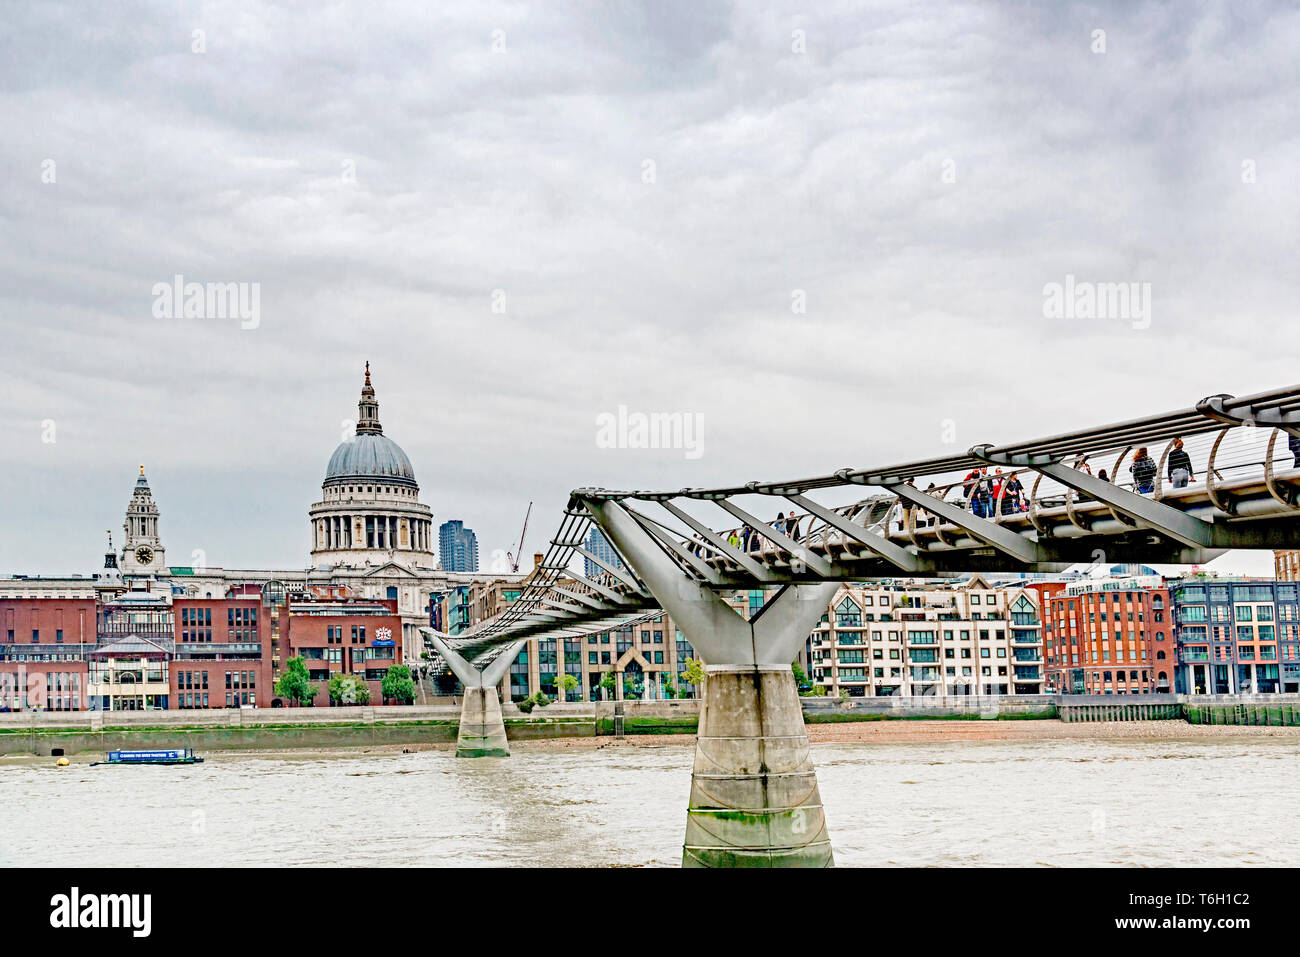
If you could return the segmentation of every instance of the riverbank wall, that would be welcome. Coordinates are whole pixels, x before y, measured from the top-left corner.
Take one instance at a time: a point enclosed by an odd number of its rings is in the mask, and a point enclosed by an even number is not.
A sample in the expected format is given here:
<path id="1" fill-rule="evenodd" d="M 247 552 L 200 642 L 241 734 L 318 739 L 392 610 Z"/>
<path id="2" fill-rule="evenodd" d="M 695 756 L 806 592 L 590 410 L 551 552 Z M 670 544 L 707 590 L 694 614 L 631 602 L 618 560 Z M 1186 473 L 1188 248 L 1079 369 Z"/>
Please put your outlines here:
<path id="1" fill-rule="evenodd" d="M 197 751 L 311 749 L 396 745 L 435 746 L 455 744 L 460 713 L 459 703 L 413 706 L 130 712 L 40 712 L 0 714 L 0 755 L 69 755 L 110 750 L 190 747 Z M 808 725 L 863 721 L 933 720 L 1058 720 L 1073 722 L 1182 720 L 1199 725 L 1300 726 L 1300 694 L 1223 696 L 1152 695 L 1132 696 L 975 696 L 800 699 Z M 508 739 L 520 741 L 608 735 L 695 734 L 700 702 L 687 700 L 557 703 L 525 713 L 510 704 L 502 706 Z"/>

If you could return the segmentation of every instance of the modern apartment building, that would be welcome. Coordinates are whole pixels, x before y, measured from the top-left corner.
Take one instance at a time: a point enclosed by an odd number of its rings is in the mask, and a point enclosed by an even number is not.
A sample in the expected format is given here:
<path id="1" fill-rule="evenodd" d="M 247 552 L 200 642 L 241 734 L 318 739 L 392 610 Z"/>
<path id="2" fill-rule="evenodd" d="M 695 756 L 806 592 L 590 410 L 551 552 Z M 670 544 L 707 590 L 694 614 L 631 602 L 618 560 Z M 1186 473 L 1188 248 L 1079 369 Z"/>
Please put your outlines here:
<path id="1" fill-rule="evenodd" d="M 1175 691 L 1218 694 L 1300 692 L 1300 607 L 1296 582 L 1255 579 L 1219 579 L 1207 578 L 1186 578 L 1171 586 L 1178 648 Z"/>
<path id="2" fill-rule="evenodd" d="M 915 583 L 852 585 L 838 589 L 826 614 L 809 639 L 808 655 L 812 679 L 830 695 L 867 696 L 1041 694 L 1044 686 L 1041 631 L 1036 594 L 1022 586 L 998 587 L 978 576 L 958 584 Z"/>

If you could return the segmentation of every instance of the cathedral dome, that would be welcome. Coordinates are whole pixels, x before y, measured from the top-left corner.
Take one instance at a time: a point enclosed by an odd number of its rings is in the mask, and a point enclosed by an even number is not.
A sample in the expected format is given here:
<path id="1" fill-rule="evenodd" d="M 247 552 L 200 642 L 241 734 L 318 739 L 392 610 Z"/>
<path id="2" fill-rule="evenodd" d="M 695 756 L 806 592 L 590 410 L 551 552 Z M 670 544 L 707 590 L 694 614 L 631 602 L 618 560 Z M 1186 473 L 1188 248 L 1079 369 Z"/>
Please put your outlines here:
<path id="1" fill-rule="evenodd" d="M 327 465 L 325 484 L 330 485 L 351 481 L 379 481 L 418 488 L 411 464 L 406 454 L 398 444 L 384 435 L 378 416 L 378 404 L 370 378 L 368 361 L 359 406 L 359 414 L 355 435 L 348 437 L 336 448 Z"/>
<path id="2" fill-rule="evenodd" d="M 327 483 L 344 480 L 381 480 L 393 483 L 415 486 L 416 482 L 412 466 L 406 454 L 398 444 L 381 434 L 361 433 L 348 438 L 337 447 L 328 463 L 325 479 Z"/>

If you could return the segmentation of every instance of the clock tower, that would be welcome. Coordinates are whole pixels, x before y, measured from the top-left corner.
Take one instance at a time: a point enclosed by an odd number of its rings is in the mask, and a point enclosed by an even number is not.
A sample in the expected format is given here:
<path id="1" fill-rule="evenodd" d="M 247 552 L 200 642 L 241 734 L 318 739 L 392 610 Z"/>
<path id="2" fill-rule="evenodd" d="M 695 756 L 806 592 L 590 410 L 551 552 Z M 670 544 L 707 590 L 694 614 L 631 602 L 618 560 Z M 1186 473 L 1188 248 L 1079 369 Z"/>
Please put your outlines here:
<path id="1" fill-rule="evenodd" d="M 122 554 L 122 575 L 127 576 L 153 576 L 165 567 L 164 556 L 165 550 L 159 537 L 159 511 L 153 499 L 142 464 L 131 500 L 127 507 L 124 527 L 126 536 Z"/>

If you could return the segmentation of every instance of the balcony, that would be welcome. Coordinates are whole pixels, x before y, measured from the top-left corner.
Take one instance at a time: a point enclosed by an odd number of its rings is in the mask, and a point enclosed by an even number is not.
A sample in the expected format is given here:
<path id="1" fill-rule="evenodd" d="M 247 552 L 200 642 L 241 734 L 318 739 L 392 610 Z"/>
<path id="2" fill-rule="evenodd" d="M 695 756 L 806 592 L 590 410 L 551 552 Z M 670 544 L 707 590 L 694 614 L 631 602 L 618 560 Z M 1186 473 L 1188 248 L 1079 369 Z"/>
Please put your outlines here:
<path id="1" fill-rule="evenodd" d="M 1208 663 L 1211 659 L 1207 652 L 1202 650 L 1196 650 L 1184 649 L 1179 652 L 1179 661 L 1183 663 Z"/>

